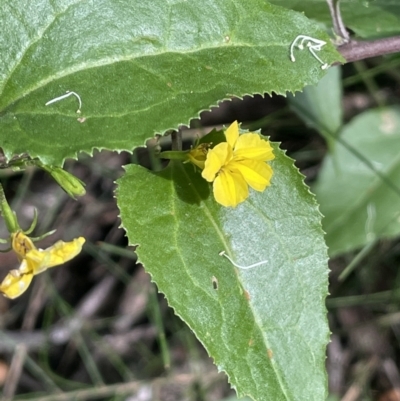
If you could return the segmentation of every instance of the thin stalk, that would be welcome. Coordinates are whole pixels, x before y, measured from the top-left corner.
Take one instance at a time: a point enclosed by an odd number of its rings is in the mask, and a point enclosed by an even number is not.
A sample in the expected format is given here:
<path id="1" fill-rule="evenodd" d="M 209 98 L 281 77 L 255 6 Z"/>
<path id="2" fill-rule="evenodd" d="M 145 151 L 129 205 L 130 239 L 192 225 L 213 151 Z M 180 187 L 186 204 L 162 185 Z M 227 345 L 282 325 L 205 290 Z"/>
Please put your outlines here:
<path id="1" fill-rule="evenodd" d="M 110 243 L 102 242 L 97 242 L 97 246 L 101 251 L 122 257 L 124 257 L 130 259 L 134 261 L 137 261 L 137 255 L 133 249 L 123 248 L 119 246 L 114 245 Z"/>
<path id="2" fill-rule="evenodd" d="M 369 69 L 364 72 L 363 77 L 357 74 L 343 79 L 342 83 L 345 88 L 358 83 L 364 79 L 364 78 L 373 77 L 381 73 L 388 73 L 388 71 L 397 69 L 400 64 L 400 58 L 397 57 L 391 60 L 386 60 L 385 63 L 380 63 L 374 67 Z"/>
<path id="3" fill-rule="evenodd" d="M 90 351 L 80 331 L 76 331 L 78 332 L 73 333 L 72 339 L 75 344 L 87 371 L 93 383 L 97 386 L 104 385 L 104 382 L 100 372 Z"/>
<path id="4" fill-rule="evenodd" d="M 380 107 L 384 107 L 385 105 L 384 101 L 382 97 L 379 93 L 379 88 L 378 86 L 372 77 L 368 76 L 365 74 L 367 70 L 365 63 L 361 61 L 358 61 L 353 64 L 357 72 L 361 77 L 370 95 L 374 100 L 376 104 Z"/>
<path id="5" fill-rule="evenodd" d="M 172 149 L 174 151 L 181 151 L 182 149 L 182 135 L 181 131 L 176 132 L 175 130 L 171 135 Z"/>
<path id="6" fill-rule="evenodd" d="M 0 207 L 1 213 L 5 221 L 5 223 L 9 232 L 11 233 L 15 232 L 19 230 L 19 226 L 15 215 L 11 209 L 6 198 L 2 184 L 0 182 Z"/>
<path id="7" fill-rule="evenodd" d="M 374 240 L 370 242 L 366 245 L 363 248 L 352 260 L 346 267 L 339 276 L 338 279 L 339 281 L 343 281 L 357 268 L 359 264 L 371 251 L 374 247 L 379 241 L 379 238 L 375 238 Z"/>
<path id="8" fill-rule="evenodd" d="M 332 309 L 336 308 L 357 306 L 362 305 L 364 306 L 369 305 L 379 304 L 391 302 L 398 302 L 400 298 L 400 290 L 396 289 L 397 290 L 391 290 L 379 292 L 371 294 L 360 295 L 340 297 L 334 298 L 328 298 L 326 302 L 328 309 Z"/>
<path id="9" fill-rule="evenodd" d="M 334 29 L 336 35 L 341 38 L 343 42 L 347 43 L 350 39 L 350 36 L 348 32 L 345 27 L 345 25 L 342 19 L 340 9 L 340 0 L 327 0 L 328 5 L 332 20 Z"/>
<path id="10" fill-rule="evenodd" d="M 76 347 L 81 357 L 83 363 L 91 379 L 96 386 L 105 385 L 100 372 L 87 345 L 79 328 L 77 330 L 72 332 L 71 339 Z M 46 276 L 46 284 L 47 288 L 51 291 L 52 295 L 52 301 L 54 301 L 55 306 L 60 314 L 68 318 L 72 317 L 72 313 L 69 306 L 65 301 L 58 293 L 49 276 Z"/>
<path id="11" fill-rule="evenodd" d="M 150 298 L 153 315 L 155 325 L 157 329 L 160 348 L 164 366 L 164 368 L 169 369 L 171 365 L 171 358 L 167 342 L 166 341 L 166 337 L 158 300 L 156 294 L 155 288 L 153 285 L 150 291 Z"/>
<path id="12" fill-rule="evenodd" d="M 166 159 L 183 160 L 183 161 L 187 160 L 187 156 L 188 152 L 186 151 L 180 151 L 172 150 L 170 151 L 164 151 L 159 153 L 159 157 L 162 158 Z"/>
<path id="13" fill-rule="evenodd" d="M 130 275 L 117 263 L 113 261 L 105 251 L 100 250 L 88 240 L 85 245 L 85 251 L 94 258 L 101 263 L 104 264 L 107 269 L 111 272 L 111 274 L 121 281 L 123 284 L 128 285 L 132 279 Z"/>

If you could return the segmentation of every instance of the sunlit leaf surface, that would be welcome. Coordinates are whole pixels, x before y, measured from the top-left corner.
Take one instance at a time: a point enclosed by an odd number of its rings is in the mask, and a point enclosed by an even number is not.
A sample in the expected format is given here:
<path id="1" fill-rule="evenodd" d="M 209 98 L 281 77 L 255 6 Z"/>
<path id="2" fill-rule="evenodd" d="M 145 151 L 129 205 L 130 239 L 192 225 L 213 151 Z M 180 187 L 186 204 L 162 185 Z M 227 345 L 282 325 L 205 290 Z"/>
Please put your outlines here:
<path id="1" fill-rule="evenodd" d="M 324 302 L 327 291 L 327 254 L 320 222 L 321 217 L 313 195 L 308 190 L 292 161 L 275 146 L 276 159 L 271 162 L 274 172 L 271 186 L 263 193 L 252 191 L 250 197 L 236 208 L 225 208 L 216 203 L 210 191 L 210 186 L 192 166 L 174 163 L 157 175 L 139 166 L 131 165 L 126 167 L 126 175 L 118 181 L 117 197 L 123 223 L 131 244 L 139 244 L 137 251 L 140 260 L 177 314 L 187 323 L 207 349 L 219 368 L 227 372 L 231 383 L 241 395 L 249 395 L 256 400 L 292 401 L 320 401 L 326 399 L 325 350 L 329 335 Z M 246 266 L 262 261 L 266 263 L 249 270 L 238 269 L 218 254 L 224 250 L 238 264 Z"/>
<path id="2" fill-rule="evenodd" d="M 295 91 L 316 82 L 325 74 L 320 64 L 307 50 L 297 51 L 295 64 L 289 60 L 289 46 L 299 33 L 304 33 L 330 42 L 326 33 L 302 14 L 271 5 L 263 0 L 200 0 L 174 1 L 156 0 L 149 2 L 134 0 L 99 0 L 92 2 L 73 0 L 2 0 L 0 7 L 0 51 L 2 58 L 0 65 L 0 134 L 1 146 L 8 156 L 26 151 L 32 156 L 39 156 L 47 164 L 61 164 L 64 158 L 73 157 L 81 150 L 91 153 L 94 148 L 129 150 L 144 143 L 146 138 L 187 123 L 201 111 L 225 99 L 247 94 Z M 331 63 L 340 57 L 329 42 L 319 53 L 325 62 Z M 73 90 L 82 100 L 81 113 L 77 113 L 79 106 L 78 98 L 73 95 L 45 107 L 46 102 L 63 95 Z"/>

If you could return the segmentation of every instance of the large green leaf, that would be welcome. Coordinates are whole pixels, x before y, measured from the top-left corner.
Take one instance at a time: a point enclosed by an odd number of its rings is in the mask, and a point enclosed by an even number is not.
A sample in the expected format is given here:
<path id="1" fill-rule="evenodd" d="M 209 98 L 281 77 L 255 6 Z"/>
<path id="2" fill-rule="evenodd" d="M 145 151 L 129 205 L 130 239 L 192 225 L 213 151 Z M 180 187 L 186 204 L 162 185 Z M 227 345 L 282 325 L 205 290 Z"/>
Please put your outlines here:
<path id="1" fill-rule="evenodd" d="M 357 117 L 344 127 L 340 137 L 348 145 L 338 142 L 333 153 L 325 158 L 317 183 L 313 188 L 321 207 L 321 211 L 325 216 L 322 223 L 327 234 L 326 239 L 331 256 L 361 247 L 372 241 L 377 237 L 392 237 L 400 234 L 400 215 L 399 211 L 400 191 L 400 109 L 396 107 L 368 111 Z"/>
<path id="2" fill-rule="evenodd" d="M 247 94 L 295 91 L 318 81 L 325 73 L 318 62 L 307 49 L 297 54 L 295 64 L 289 60 L 289 46 L 300 32 L 328 41 L 319 56 L 327 63 L 339 60 L 340 56 L 329 41 L 328 36 L 302 14 L 272 5 L 263 0 L 234 1 L 230 0 L 153 0 L 147 3 L 140 0 L 99 0 L 95 2 L 72 0 L 2 0 L 0 4 L 0 51 L 3 59 L 0 65 L 0 144 L 8 156 L 17 153 L 27 152 L 32 156 L 38 156 L 47 164 L 59 164 L 67 157 L 73 157 L 81 150 L 91 153 L 94 148 L 129 150 L 144 143 L 146 138 L 182 124 L 186 124 L 201 111 L 223 99 Z M 45 103 L 67 91 L 75 91 L 81 98 L 83 103 L 81 115 L 77 115 L 78 101 L 72 96 L 46 107 Z"/>
<path id="3" fill-rule="evenodd" d="M 340 7 L 342 16 L 345 26 L 349 28 L 353 31 L 360 37 L 365 39 L 391 35 L 400 34 L 400 2 L 391 0 L 340 0 Z M 326 0 L 271 0 L 269 2 L 301 12 L 304 12 L 307 17 L 325 24 L 327 27 L 332 28 L 332 22 Z"/>
<path id="4" fill-rule="evenodd" d="M 138 257 L 177 314 L 187 323 L 204 345 L 220 369 L 226 371 L 232 384 L 241 396 L 248 395 L 258 401 L 268 400 L 281 401 L 320 401 L 326 399 L 325 348 L 329 335 L 324 302 L 327 292 L 327 254 L 317 205 L 292 161 L 275 146 L 276 159 L 271 163 L 274 170 L 271 186 L 264 193 L 252 192 L 248 200 L 234 209 L 218 205 L 211 194 L 209 185 L 191 165 L 171 162 L 168 168 L 156 175 L 135 164 L 127 166 L 125 176 L 118 181 L 117 197 L 123 223 L 131 244 L 138 244 Z M 265 264 L 246 270 L 238 269 L 218 254 L 223 249 L 238 263 L 248 265 L 265 260 Z"/>

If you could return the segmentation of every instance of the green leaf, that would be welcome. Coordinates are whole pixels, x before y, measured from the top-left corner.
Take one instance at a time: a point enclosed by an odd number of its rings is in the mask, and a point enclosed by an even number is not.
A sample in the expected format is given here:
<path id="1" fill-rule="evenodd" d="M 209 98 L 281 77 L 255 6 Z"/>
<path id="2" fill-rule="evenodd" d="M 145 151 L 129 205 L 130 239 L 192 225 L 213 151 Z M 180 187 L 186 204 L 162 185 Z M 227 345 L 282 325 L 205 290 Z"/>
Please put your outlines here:
<path id="1" fill-rule="evenodd" d="M 251 399 L 247 397 L 243 398 L 240 398 L 240 399 L 235 396 L 234 396 L 227 398 L 220 401 L 251 401 Z"/>
<path id="2" fill-rule="evenodd" d="M 263 193 L 252 191 L 249 199 L 235 208 L 224 208 L 215 202 L 209 185 L 191 165 L 172 161 L 166 170 L 156 174 L 135 165 L 126 166 L 126 175 L 118 180 L 117 198 L 123 224 L 131 244 L 138 244 L 137 252 L 139 259 L 177 314 L 186 322 L 206 348 L 218 367 L 228 374 L 230 382 L 240 396 L 251 396 L 254 400 L 295 401 L 320 401 L 326 399 L 325 348 L 329 335 L 324 302 L 327 292 L 327 254 L 317 205 L 292 161 L 275 144 L 274 149 L 276 157 L 271 164 L 274 170 L 271 186 Z M 238 269 L 218 253 L 224 250 L 238 263 L 245 266 L 265 260 L 265 264 L 246 270 Z"/>
<path id="3" fill-rule="evenodd" d="M 400 3 L 392 0 L 340 0 L 340 9 L 345 26 L 355 32 L 361 38 L 365 39 L 400 34 Z M 323 23 L 328 29 L 332 28 L 332 22 L 326 0 L 270 0 L 270 2 L 299 12 L 304 12 L 307 17 Z"/>
<path id="4" fill-rule="evenodd" d="M 320 132 L 326 138 L 329 143 L 334 144 L 334 138 L 337 136 L 342 125 L 342 120 L 343 116 L 342 107 L 341 67 L 331 67 L 326 75 L 319 82 L 316 86 L 309 86 L 305 87 L 303 92 L 288 96 L 288 100 L 291 107 L 306 123 L 306 124 Z"/>
<path id="5" fill-rule="evenodd" d="M 45 164 L 61 164 L 66 157 L 75 157 L 78 151 L 90 153 L 95 149 L 129 150 L 142 144 L 149 137 L 188 122 L 202 111 L 222 100 L 247 94 L 295 91 L 318 81 L 325 73 L 309 51 L 298 52 L 295 63 L 291 62 L 289 56 L 290 45 L 300 31 L 328 42 L 319 53 L 324 62 L 331 63 L 341 59 L 325 32 L 301 14 L 271 5 L 263 0 L 248 0 L 241 2 L 230 0 L 144 1 L 134 0 L 99 0 L 94 3 L 75 0 L 19 0 L 3 0 L 1 4 L 0 23 L 2 30 L 0 45 L 2 60 L 0 64 L 0 137 L 1 145 L 7 156 L 27 152 L 34 157 L 39 156 Z M 78 100 L 72 96 L 45 107 L 48 101 L 62 95 L 67 91 L 75 91 L 82 99 L 81 114 L 77 114 Z"/>
<path id="6" fill-rule="evenodd" d="M 321 211 L 325 217 L 323 223 L 330 255 L 332 256 L 359 248 L 379 237 L 393 237 L 400 234 L 400 216 L 398 210 L 400 191 L 400 110 L 397 106 L 382 109 L 367 111 L 352 120 L 349 124 L 345 126 L 333 153 L 325 158 L 317 183 L 313 188 L 321 207 Z"/>

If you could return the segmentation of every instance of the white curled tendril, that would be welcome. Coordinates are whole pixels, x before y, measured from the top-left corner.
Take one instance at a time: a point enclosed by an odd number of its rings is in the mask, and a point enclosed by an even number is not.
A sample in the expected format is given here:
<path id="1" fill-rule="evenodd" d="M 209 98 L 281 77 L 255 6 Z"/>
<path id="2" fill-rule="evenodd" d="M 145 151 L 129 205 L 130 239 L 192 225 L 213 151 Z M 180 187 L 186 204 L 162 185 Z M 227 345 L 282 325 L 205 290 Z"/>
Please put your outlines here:
<path id="1" fill-rule="evenodd" d="M 226 251 L 222 251 L 218 254 L 221 256 L 223 256 L 225 257 L 236 267 L 240 269 L 246 270 L 251 269 L 258 266 L 268 263 L 268 260 L 261 261 L 250 265 L 248 266 L 243 266 L 239 265 L 232 260 L 225 252 Z"/>
<path id="2" fill-rule="evenodd" d="M 46 106 L 64 99 L 72 95 L 76 97 L 77 98 L 79 103 L 79 107 L 77 111 L 75 112 L 80 113 L 81 113 L 82 102 L 80 96 L 75 92 L 71 91 L 67 91 L 66 94 L 60 96 L 50 100 L 44 105 Z"/>
<path id="3" fill-rule="evenodd" d="M 320 51 L 322 47 L 326 45 L 325 41 L 314 38 L 304 35 L 298 35 L 291 44 L 290 49 L 290 58 L 292 62 L 296 61 L 294 54 L 294 48 L 296 47 L 301 50 L 303 50 L 305 45 L 313 56 L 313 57 L 321 63 L 321 68 L 326 70 L 329 66 L 328 64 L 323 62 L 315 52 Z"/>

